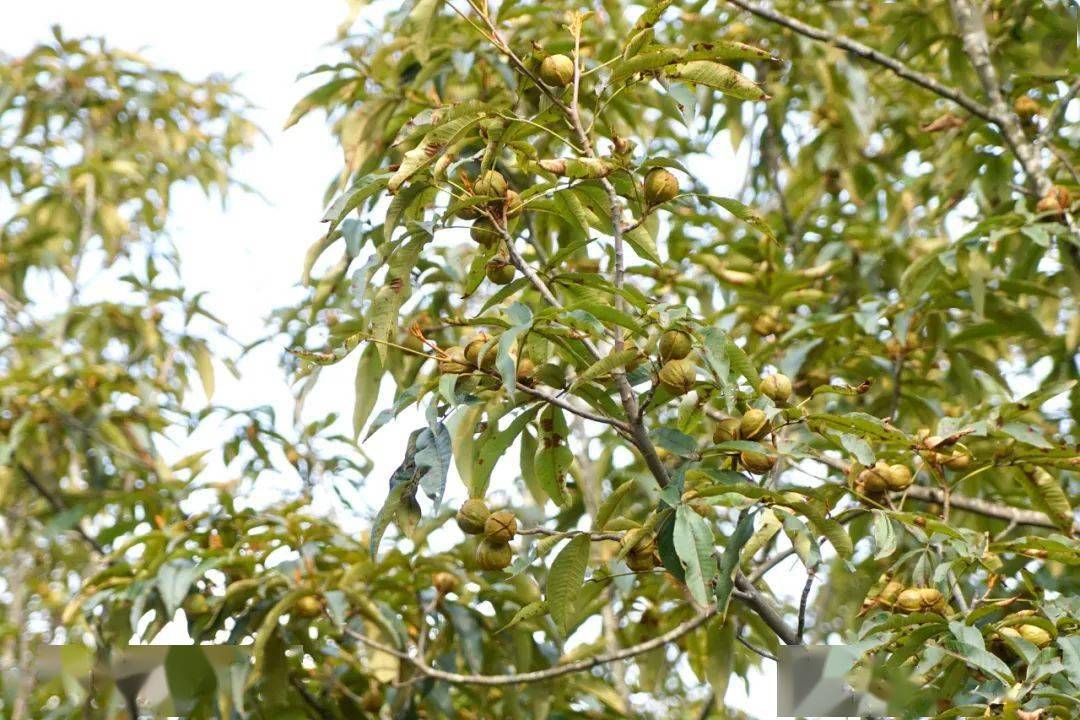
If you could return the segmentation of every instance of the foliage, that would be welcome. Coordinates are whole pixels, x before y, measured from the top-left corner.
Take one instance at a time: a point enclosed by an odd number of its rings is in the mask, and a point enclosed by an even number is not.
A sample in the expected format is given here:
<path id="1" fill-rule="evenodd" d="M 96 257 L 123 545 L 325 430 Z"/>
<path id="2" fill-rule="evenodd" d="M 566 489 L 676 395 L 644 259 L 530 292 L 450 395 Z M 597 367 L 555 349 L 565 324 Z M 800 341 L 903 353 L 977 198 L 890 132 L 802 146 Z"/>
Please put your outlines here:
<path id="1" fill-rule="evenodd" d="M 1072 18 L 1063 3 L 993 3 L 984 16 L 966 1 L 877 4 L 659 2 L 641 10 L 610 0 L 587 12 L 573 3 L 415 1 L 388 15 L 383 29 L 342 36 L 343 62 L 316 69 L 327 81 L 300 101 L 289 122 L 323 110 L 343 148 L 344 168 L 327 193 L 326 232 L 311 248 L 302 276 L 310 294 L 276 319 L 294 347 L 286 363 L 307 386 L 330 363 L 357 361 L 353 435 L 366 445 L 408 407 L 423 411 L 392 478 L 362 478 L 381 506 L 367 534 L 350 538 L 303 502 L 263 511 L 238 508 L 227 493 L 213 512 L 105 533 L 113 565 L 91 578 L 65 621 L 78 628 L 80 607 L 107 640 L 111 620 L 184 603 L 196 638 L 253 639 L 256 659 L 243 685 L 262 710 L 322 717 L 724 717 L 723 692 L 785 643 L 856 642 L 910 714 L 1070 717 L 1079 695 L 1076 521 L 1080 240 L 1070 206 L 1080 139 L 1067 120 L 1077 71 Z M 502 530 L 484 515 L 455 519 L 443 494 L 482 499 L 517 516 L 512 562 L 501 570 Z M 715 156 L 748 163 L 744 185 L 734 187 L 738 168 L 716 172 Z M 168 561 L 184 568 L 179 588 L 166 590 L 161 580 Z M 349 448 L 326 465 L 352 473 Z M 378 406 L 383 386 L 394 388 L 391 407 Z"/>

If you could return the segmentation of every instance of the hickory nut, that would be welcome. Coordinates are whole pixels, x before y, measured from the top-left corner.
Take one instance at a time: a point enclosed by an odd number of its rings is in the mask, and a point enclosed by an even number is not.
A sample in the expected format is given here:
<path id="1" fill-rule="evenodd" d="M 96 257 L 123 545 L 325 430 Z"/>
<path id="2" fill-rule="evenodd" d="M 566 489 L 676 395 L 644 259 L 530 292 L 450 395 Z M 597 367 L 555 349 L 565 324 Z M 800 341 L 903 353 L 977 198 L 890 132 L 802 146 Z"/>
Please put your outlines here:
<path id="1" fill-rule="evenodd" d="M 646 202 L 650 207 L 664 203 L 674 198 L 679 193 L 679 183 L 676 177 L 670 172 L 663 168 L 656 167 L 649 170 L 644 179 L 644 194 Z"/>
<path id="2" fill-rule="evenodd" d="M 661 337 L 659 344 L 659 351 L 661 362 L 667 362 L 671 360 L 680 360 L 685 358 L 690 354 L 692 347 L 692 338 L 690 334 L 681 330 L 668 330 Z"/>
<path id="3" fill-rule="evenodd" d="M 660 370 L 658 376 L 659 381 L 662 386 L 674 395 L 682 395 L 693 389 L 696 379 L 696 367 L 693 362 L 684 359 L 670 361 L 664 364 Z"/>
<path id="4" fill-rule="evenodd" d="M 746 440 L 758 440 L 766 436 L 770 430 L 770 423 L 764 411 L 756 408 L 751 408 L 744 413 L 740 420 L 740 436 Z"/>
<path id="5" fill-rule="evenodd" d="M 459 527 L 464 533 L 474 535 L 484 533 L 485 524 L 491 513 L 483 500 L 478 498 L 472 498 L 465 501 L 460 508 L 456 516 L 456 521 Z"/>
<path id="6" fill-rule="evenodd" d="M 493 513 L 485 521 L 483 530 L 485 539 L 498 543 L 507 543 L 513 539 L 517 532 L 517 521 L 515 516 L 512 512 L 505 510 L 501 510 Z"/>
<path id="7" fill-rule="evenodd" d="M 769 375 L 763 378 L 759 386 L 759 392 L 769 398 L 777 402 L 786 402 L 790 397 L 792 393 L 792 383 L 789 377 L 783 374 L 778 373 Z"/>
<path id="8" fill-rule="evenodd" d="M 483 570 L 491 571 L 504 569 L 511 563 L 513 554 L 508 543 L 495 542 L 486 538 L 479 543 L 476 553 L 476 559 L 479 567 Z"/>
<path id="9" fill-rule="evenodd" d="M 573 80 L 575 67 L 573 60 L 566 55 L 556 54 L 546 57 L 542 62 L 540 68 L 540 78 L 545 84 L 555 86 L 565 86 Z"/>

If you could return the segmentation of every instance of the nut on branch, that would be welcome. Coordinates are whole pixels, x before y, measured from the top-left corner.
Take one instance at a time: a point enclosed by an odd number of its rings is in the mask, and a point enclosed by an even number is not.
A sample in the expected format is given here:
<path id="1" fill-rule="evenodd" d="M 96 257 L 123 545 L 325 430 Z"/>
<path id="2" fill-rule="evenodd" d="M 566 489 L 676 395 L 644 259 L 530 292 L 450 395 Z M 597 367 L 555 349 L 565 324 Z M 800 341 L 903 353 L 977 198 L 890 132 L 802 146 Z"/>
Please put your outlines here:
<path id="1" fill-rule="evenodd" d="M 466 534 L 475 535 L 483 533 L 485 528 L 485 524 L 491 513 L 484 501 L 478 498 L 470 498 L 463 503 L 456 515 L 456 521 L 460 529 Z"/>
<path id="2" fill-rule="evenodd" d="M 566 86 L 573 81 L 575 68 L 573 59 L 561 53 L 545 57 L 540 66 L 540 78 L 546 84 L 552 86 Z"/>
<path id="3" fill-rule="evenodd" d="M 679 182 L 673 174 L 664 168 L 654 167 L 647 172 L 644 181 L 644 195 L 647 205 L 651 207 L 662 204 L 671 200 L 679 194 Z"/>

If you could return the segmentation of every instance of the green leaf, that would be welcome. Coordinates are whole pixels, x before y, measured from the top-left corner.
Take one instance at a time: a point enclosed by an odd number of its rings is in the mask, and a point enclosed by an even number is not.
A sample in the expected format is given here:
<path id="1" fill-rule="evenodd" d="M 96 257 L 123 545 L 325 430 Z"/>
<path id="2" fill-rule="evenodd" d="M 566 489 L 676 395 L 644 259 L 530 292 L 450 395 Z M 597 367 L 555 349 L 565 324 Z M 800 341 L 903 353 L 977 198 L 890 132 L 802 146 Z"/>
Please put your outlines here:
<path id="1" fill-rule="evenodd" d="M 1026 489 L 1034 502 L 1045 510 L 1050 518 L 1062 529 L 1070 533 L 1074 523 L 1072 509 L 1069 499 L 1062 486 L 1052 474 L 1038 466 L 1031 466 L 1024 469 L 1020 476 Z"/>
<path id="2" fill-rule="evenodd" d="M 754 516 L 757 510 L 751 510 L 746 512 L 741 516 L 731 537 L 725 547 L 719 563 L 715 595 L 717 599 L 717 606 L 721 617 L 726 617 L 728 604 L 734 584 L 734 575 L 738 567 L 742 549 L 748 543 L 754 532 Z"/>
<path id="3" fill-rule="evenodd" d="M 900 279 L 900 291 L 905 300 L 910 304 L 914 304 L 923 294 L 944 270 L 943 266 L 939 260 L 940 251 L 935 251 L 919 257 L 907 267 Z"/>
<path id="4" fill-rule="evenodd" d="M 731 68 L 716 62 L 704 60 L 696 60 L 665 67 L 664 74 L 670 78 L 715 89 L 726 95 L 749 101 L 756 101 L 769 99 L 763 90 L 755 83 Z"/>
<path id="5" fill-rule="evenodd" d="M 455 107 L 442 118 L 433 123 L 433 128 L 427 133 L 416 147 L 405 153 L 398 169 L 388 181 L 387 188 L 391 193 L 396 193 L 401 185 L 423 168 L 435 161 L 457 140 L 463 136 L 486 117 L 484 103 L 470 102 Z"/>
<path id="6" fill-rule="evenodd" d="M 190 712 L 201 703 L 206 703 L 208 708 L 217 689 L 217 677 L 211 664 L 199 645 L 174 645 L 168 649 L 164 662 L 164 667 L 170 694 L 175 704 L 176 712 L 186 714 Z"/>
<path id="7" fill-rule="evenodd" d="M 715 40 L 690 49 L 669 47 L 651 47 L 612 65 L 611 84 L 621 82 L 635 73 L 644 72 L 654 72 L 669 65 L 685 62 L 696 61 L 747 60 L 756 61 L 777 59 L 767 51 L 735 41 L 723 40 Z"/>
<path id="8" fill-rule="evenodd" d="M 973 665 L 996 677 L 1008 686 L 1015 682 L 1013 675 L 1008 666 L 999 658 L 986 650 L 983 637 L 979 629 L 958 621 L 950 621 L 948 625 L 951 632 L 956 639 L 960 647 L 960 653 L 969 665 Z"/>
<path id="9" fill-rule="evenodd" d="M 701 199 L 709 201 L 721 206 L 737 218 L 775 242 L 776 238 L 772 229 L 764 218 L 751 208 L 734 199 L 710 195 L 696 195 Z"/>
<path id="10" fill-rule="evenodd" d="M 470 490 L 470 497 L 483 497 L 486 493 L 492 472 L 499 459 L 505 455 L 515 439 L 526 425 L 532 420 L 541 407 L 537 405 L 519 415 L 506 429 L 491 436 L 482 444 L 473 469 Z"/>
<path id="11" fill-rule="evenodd" d="M 495 634 L 497 635 L 526 620 L 543 615 L 548 611 L 548 604 L 546 600 L 536 600 L 520 608 L 515 614 L 510 621 L 496 631 Z"/>
<path id="12" fill-rule="evenodd" d="M 534 462 L 534 471 L 541 486 L 553 502 L 562 507 L 569 506 L 571 499 L 565 489 L 565 477 L 574 460 L 573 454 L 569 448 L 563 445 L 540 448 L 536 454 Z"/>
<path id="13" fill-rule="evenodd" d="M 644 223 L 634 228 L 629 231 L 624 233 L 624 238 L 639 256 L 651 262 L 656 265 L 662 265 L 662 261 L 659 256 L 656 243 L 655 236 L 646 226 L 649 223 Z"/>
<path id="14" fill-rule="evenodd" d="M 686 505 L 680 504 L 676 510 L 676 517 L 673 537 L 675 550 L 684 569 L 686 584 L 692 596 L 699 605 L 704 606 L 709 604 L 711 584 L 717 572 L 717 565 L 714 555 L 715 550 L 712 530 L 703 518 Z"/>
<path id="15" fill-rule="evenodd" d="M 883 559 L 892 555 L 897 550 L 897 537 L 891 521 L 887 514 L 878 510 L 873 510 L 872 535 L 879 551 L 874 556 L 875 560 Z"/>
<path id="16" fill-rule="evenodd" d="M 602 531 L 607 523 L 611 518 L 624 498 L 634 489 L 635 485 L 634 481 L 625 481 L 611 492 L 604 500 L 598 509 L 593 522 L 593 529 L 597 531 Z"/>
<path id="17" fill-rule="evenodd" d="M 571 387 L 571 392 L 582 384 L 607 375 L 613 370 L 624 366 L 637 358 L 640 351 L 636 349 L 629 349 L 613 352 L 595 362 L 579 374 Z"/>
<path id="18" fill-rule="evenodd" d="M 359 437 L 378 399 L 383 369 L 376 344 L 370 342 L 364 349 L 360 356 L 354 381 L 355 395 L 352 422 L 354 439 Z"/>
<path id="19" fill-rule="evenodd" d="M 211 354 L 205 343 L 199 343 L 195 349 L 195 357 L 197 368 L 204 391 L 208 401 L 212 398 L 215 388 L 215 377 Z"/>
<path id="20" fill-rule="evenodd" d="M 574 602 L 582 588 L 590 551 L 590 541 L 587 535 L 577 535 L 569 541 L 552 563 L 545 586 L 545 600 L 554 623 L 564 637 L 568 634 L 568 625 L 574 606 Z"/>

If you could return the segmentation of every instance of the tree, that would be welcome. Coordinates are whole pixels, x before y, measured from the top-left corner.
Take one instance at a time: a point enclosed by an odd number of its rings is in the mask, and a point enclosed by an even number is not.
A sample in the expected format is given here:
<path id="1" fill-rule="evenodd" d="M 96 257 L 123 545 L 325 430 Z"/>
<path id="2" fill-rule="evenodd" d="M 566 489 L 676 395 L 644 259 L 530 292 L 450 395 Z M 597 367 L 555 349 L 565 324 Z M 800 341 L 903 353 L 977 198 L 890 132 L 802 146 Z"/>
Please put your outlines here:
<path id="1" fill-rule="evenodd" d="M 328 191 L 327 233 L 312 246 L 303 275 L 309 297 L 276 315 L 293 348 L 288 365 L 309 387 L 326 364 L 357 361 L 353 432 L 365 448 L 408 407 L 423 411 L 392 478 L 361 478 L 382 504 L 367 533 L 354 539 L 298 502 L 265 511 L 223 512 L 184 519 L 165 550 L 144 553 L 98 598 L 98 618 L 112 617 L 126 594 L 160 599 L 162 586 L 138 587 L 171 557 L 201 569 L 185 591 L 206 601 L 189 619 L 197 637 L 253 638 L 255 659 L 244 680 L 248 708 L 321 717 L 560 717 L 725 717 L 725 688 L 789 644 L 856 642 L 908 715 L 1072 717 L 1080 687 L 1076 528 L 1080 241 L 1071 199 L 1076 193 L 1074 21 L 1064 3 L 853 3 L 658 2 L 641 10 L 616 1 L 596 4 L 417 0 L 388 17 L 382 29 L 342 35 L 343 62 L 316 69 L 329 79 L 300 102 L 290 121 L 324 110 L 344 150 L 344 167 Z M 347 437 L 288 455 L 298 467 L 351 475 Z M 748 166 L 741 188 L 720 194 L 708 157 L 726 157 L 728 141 Z M 454 508 L 442 501 L 455 474 L 470 498 Z M 394 387 L 391 407 L 378 407 L 382 386 Z"/>

